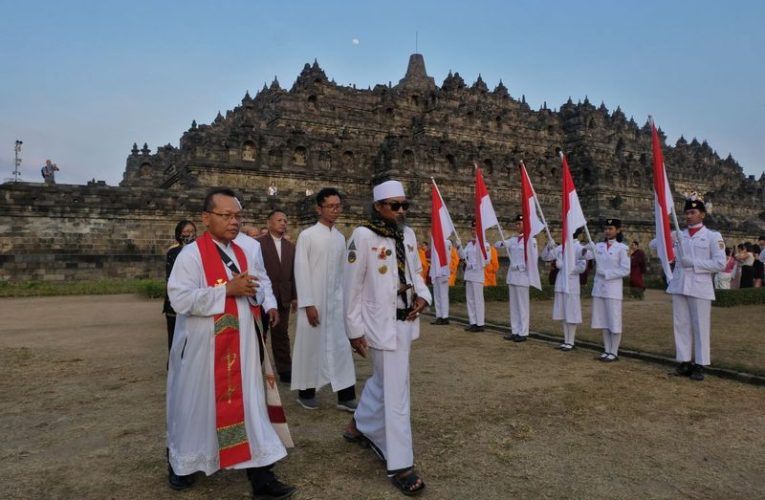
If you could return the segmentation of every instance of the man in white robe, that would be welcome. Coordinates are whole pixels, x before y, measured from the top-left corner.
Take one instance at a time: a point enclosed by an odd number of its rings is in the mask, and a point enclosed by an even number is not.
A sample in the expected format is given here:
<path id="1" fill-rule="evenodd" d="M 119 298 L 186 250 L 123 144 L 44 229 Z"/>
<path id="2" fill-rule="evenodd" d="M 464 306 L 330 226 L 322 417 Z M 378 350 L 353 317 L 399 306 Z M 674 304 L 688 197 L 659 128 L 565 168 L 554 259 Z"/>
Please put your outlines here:
<path id="1" fill-rule="evenodd" d="M 436 319 L 430 323 L 433 325 L 447 325 L 450 323 L 449 318 L 449 283 L 450 269 L 447 263 L 440 263 L 438 259 L 438 254 L 435 250 L 433 244 L 431 244 L 431 265 L 429 270 L 429 274 L 433 288 L 433 295 Z M 446 239 L 446 253 L 447 259 L 451 256 L 452 245 L 451 241 Z"/>
<path id="2" fill-rule="evenodd" d="M 353 412 L 356 408 L 355 383 L 356 379 L 351 347 L 346 334 L 343 310 L 343 263 L 345 256 L 345 238 L 334 225 L 342 210 L 342 200 L 339 192 L 333 188 L 323 188 L 316 197 L 319 221 L 313 226 L 301 232 L 297 240 L 295 253 L 295 277 L 298 305 L 296 335 L 293 352 L 291 389 L 299 391 L 298 402 L 304 409 L 313 410 L 319 407 L 315 391 L 329 383 L 337 396 L 337 409 Z"/>
<path id="3" fill-rule="evenodd" d="M 274 463 L 286 456 L 286 451 L 270 421 L 266 405 L 260 359 L 260 346 L 250 306 L 263 303 L 274 323 L 278 320 L 276 305 L 256 242 L 251 240 L 252 245 L 242 247 L 233 242 L 239 233 L 241 206 L 234 193 L 228 189 L 217 189 L 210 192 L 205 199 L 202 220 L 208 232 L 193 243 L 186 246 L 178 256 L 168 281 L 168 293 L 172 306 L 177 313 L 177 322 L 169 359 L 167 390 L 167 431 L 170 486 L 175 489 L 185 489 L 193 486 L 192 475 L 199 470 L 209 475 L 220 469 L 227 436 L 224 429 L 219 429 L 216 423 L 222 403 L 216 400 L 217 383 L 214 371 L 219 362 L 223 366 L 236 356 L 227 352 L 225 360 L 216 359 L 216 332 L 215 317 L 224 314 L 229 306 L 229 297 L 234 297 L 237 313 L 240 375 L 227 386 L 229 390 L 240 392 L 244 432 L 237 436 L 247 458 L 230 461 L 223 467 L 246 470 L 256 498 L 288 498 L 296 489 L 278 481 L 271 470 Z M 210 269 L 204 264 L 202 245 L 217 249 L 228 257 L 230 264 L 220 255 L 227 280 L 220 279 L 216 286 L 210 286 L 206 274 Z"/>
<path id="4" fill-rule="evenodd" d="M 419 314 L 433 300 L 421 274 L 421 267 L 414 230 L 404 225 L 408 205 L 401 182 L 387 181 L 374 187 L 374 203 L 369 223 L 354 230 L 348 246 L 344 275 L 347 332 L 355 351 L 365 357 L 368 346 L 371 353 L 373 374 L 366 382 L 354 417 L 348 425 L 343 435 L 346 440 L 369 444 L 386 463 L 387 472 L 394 485 L 407 495 L 419 494 L 426 485 L 413 470 L 413 451 L 410 412 L 409 361 L 411 343 L 419 337 Z"/>

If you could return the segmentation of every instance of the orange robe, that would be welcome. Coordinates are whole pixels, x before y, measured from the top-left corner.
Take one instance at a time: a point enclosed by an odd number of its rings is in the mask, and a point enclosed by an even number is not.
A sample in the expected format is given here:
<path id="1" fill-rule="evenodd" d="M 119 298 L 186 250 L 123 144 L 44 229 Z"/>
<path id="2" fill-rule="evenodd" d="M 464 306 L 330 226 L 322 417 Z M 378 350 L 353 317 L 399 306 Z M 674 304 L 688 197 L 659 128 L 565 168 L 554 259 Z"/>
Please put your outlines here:
<path id="1" fill-rule="evenodd" d="M 418 249 L 419 256 L 422 266 L 421 275 L 427 283 L 428 278 L 429 264 L 426 252 L 422 247 Z"/>
<path id="2" fill-rule="evenodd" d="M 499 269 L 498 255 L 497 251 L 495 247 L 491 246 L 491 257 L 489 262 L 484 269 L 485 275 L 484 286 L 497 286 L 497 272 Z"/>
<path id="3" fill-rule="evenodd" d="M 457 249 L 453 246 L 451 250 L 450 261 L 449 266 L 450 270 L 450 274 L 448 282 L 449 286 L 455 286 L 460 259 Z"/>

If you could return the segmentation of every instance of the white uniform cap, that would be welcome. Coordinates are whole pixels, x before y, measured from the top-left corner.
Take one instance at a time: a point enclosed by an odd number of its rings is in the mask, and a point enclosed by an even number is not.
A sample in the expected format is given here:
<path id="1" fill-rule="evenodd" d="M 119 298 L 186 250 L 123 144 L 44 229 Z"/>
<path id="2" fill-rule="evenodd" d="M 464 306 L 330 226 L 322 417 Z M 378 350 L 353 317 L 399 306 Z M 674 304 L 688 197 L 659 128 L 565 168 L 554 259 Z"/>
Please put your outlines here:
<path id="1" fill-rule="evenodd" d="M 402 183 L 394 180 L 389 180 L 373 187 L 373 197 L 375 202 L 396 197 L 406 197 Z"/>

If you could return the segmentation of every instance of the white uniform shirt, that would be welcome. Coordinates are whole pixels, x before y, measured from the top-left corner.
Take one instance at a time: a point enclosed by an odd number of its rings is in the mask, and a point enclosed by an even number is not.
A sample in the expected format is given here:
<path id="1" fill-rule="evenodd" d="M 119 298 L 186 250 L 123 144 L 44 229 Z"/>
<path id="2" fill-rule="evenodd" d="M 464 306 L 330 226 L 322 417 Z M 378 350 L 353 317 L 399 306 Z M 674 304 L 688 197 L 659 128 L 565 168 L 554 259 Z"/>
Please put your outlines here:
<path id="1" fill-rule="evenodd" d="M 525 257 L 524 240 L 522 234 L 503 241 L 495 242 L 495 248 L 509 248 L 509 264 L 506 282 L 509 285 L 530 287 L 528 268 Z M 538 259 L 538 253 L 536 239 L 531 239 L 530 259 Z"/>
<path id="2" fill-rule="evenodd" d="M 396 332 L 396 309 L 404 307 L 398 294 L 399 281 L 395 243 L 395 239 L 382 236 L 365 227 L 357 227 L 350 237 L 344 269 L 344 292 L 347 334 L 351 340 L 365 336 L 369 345 L 373 348 L 381 350 L 393 350 L 397 349 Z M 407 292 L 409 307 L 413 304 L 413 292 L 431 305 L 432 299 L 430 292 L 421 275 L 422 266 L 419 257 L 416 238 L 413 230 L 406 226 L 404 233 L 405 260 L 406 264 L 405 277 L 407 284 L 414 285 Z M 412 340 L 419 338 L 419 320 L 414 320 Z"/>
<path id="3" fill-rule="evenodd" d="M 678 249 L 678 242 L 675 242 L 675 250 L 676 262 L 672 277 L 667 288 L 667 293 L 676 294 L 711 300 L 715 299 L 713 279 L 713 274 L 724 270 L 726 262 L 725 245 L 720 233 L 703 226 L 691 237 L 687 229 L 682 231 L 679 244 L 683 249 Z M 691 259 L 692 265 L 688 266 L 683 260 Z"/>
<path id="4" fill-rule="evenodd" d="M 629 275 L 630 271 L 630 259 L 627 246 L 612 239 L 610 249 L 606 242 L 600 242 L 595 245 L 595 251 L 596 273 L 592 289 L 592 296 L 597 297 L 615 299 L 623 299 L 623 285 L 622 278 Z"/>
<path id="5" fill-rule="evenodd" d="M 484 267 L 490 262 L 488 260 L 482 263 L 482 258 L 479 248 L 474 240 L 470 240 L 464 247 L 459 249 L 459 257 L 465 260 L 466 265 L 463 279 L 466 281 L 483 284 L 485 279 Z M 486 242 L 486 251 L 490 256 L 490 246 Z"/>
<path id="6" fill-rule="evenodd" d="M 567 277 L 568 281 L 568 292 L 566 292 L 564 282 L 564 273 L 561 271 L 563 266 L 562 255 L 562 245 L 552 248 L 546 245 L 543 249 L 542 256 L 543 261 L 555 261 L 558 271 L 554 288 L 554 292 L 567 293 L 576 295 L 580 295 L 580 288 L 579 275 L 583 273 L 586 269 L 587 263 L 587 258 L 590 254 L 582 244 L 575 240 L 574 245 L 576 246 L 575 253 L 576 258 L 574 268 Z"/>

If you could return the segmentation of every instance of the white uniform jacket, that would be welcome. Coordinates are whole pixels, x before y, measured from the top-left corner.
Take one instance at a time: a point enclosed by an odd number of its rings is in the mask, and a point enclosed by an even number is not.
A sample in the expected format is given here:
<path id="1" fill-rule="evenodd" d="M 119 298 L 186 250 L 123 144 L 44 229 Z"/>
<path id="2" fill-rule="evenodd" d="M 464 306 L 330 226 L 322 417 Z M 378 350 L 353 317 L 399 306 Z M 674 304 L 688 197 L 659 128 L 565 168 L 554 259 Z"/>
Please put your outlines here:
<path id="1" fill-rule="evenodd" d="M 675 248 L 676 264 L 666 293 L 677 294 L 711 300 L 715 299 L 713 279 L 713 274 L 724 270 L 726 262 L 725 245 L 720 233 L 702 226 L 691 238 L 687 229 L 681 232 L 680 241 L 683 249 L 679 250 L 675 241 Z M 688 266 L 681 261 L 690 258 L 693 266 Z"/>
<path id="2" fill-rule="evenodd" d="M 554 290 L 556 292 L 580 295 L 580 288 L 579 275 L 583 273 L 586 269 L 587 263 L 587 256 L 591 255 L 582 244 L 577 241 L 573 243 L 577 246 L 575 253 L 576 257 L 574 269 L 570 273 L 568 277 L 568 292 L 565 291 L 564 282 L 565 276 L 559 271 L 563 268 L 562 255 L 562 246 L 559 245 L 553 248 L 549 246 L 544 247 L 542 253 L 542 259 L 545 261 L 555 261 L 558 270 Z"/>
<path id="3" fill-rule="evenodd" d="M 458 249 L 460 258 L 465 260 L 466 265 L 463 277 L 464 281 L 468 281 L 483 284 L 485 279 L 484 267 L 490 262 L 488 260 L 482 264 L 482 258 L 478 247 L 475 240 L 471 240 L 463 247 Z M 486 252 L 490 255 L 490 246 L 486 242 Z"/>
<path id="4" fill-rule="evenodd" d="M 399 285 L 395 240 L 379 235 L 365 227 L 357 227 L 351 235 L 348 246 L 344 271 L 344 294 L 347 334 L 351 340 L 365 336 L 369 345 L 373 348 L 381 350 L 396 350 L 396 309 L 404 307 L 398 295 Z M 425 300 L 428 304 L 432 304 L 432 297 L 421 275 L 421 267 L 415 233 L 407 226 L 404 230 L 404 240 L 406 268 L 405 274 L 406 282 L 414 286 L 407 292 L 410 307 L 413 303 L 412 292 Z M 412 340 L 419 338 L 419 320 L 414 320 Z"/>
<path id="5" fill-rule="evenodd" d="M 596 273 L 593 283 L 592 292 L 592 296 L 596 297 L 622 300 L 623 296 L 623 283 L 622 278 L 630 274 L 630 258 L 628 252 L 628 247 L 624 244 L 613 240 L 610 247 L 604 242 L 600 242 L 595 245 L 595 251 Z"/>
<path id="6" fill-rule="evenodd" d="M 506 282 L 509 285 L 530 287 L 528 270 L 526 265 L 523 236 L 519 235 L 503 241 L 496 242 L 495 247 L 499 249 L 507 247 L 509 250 L 509 264 Z M 529 258 L 534 260 L 538 259 L 538 252 L 536 239 L 532 238 Z"/>

